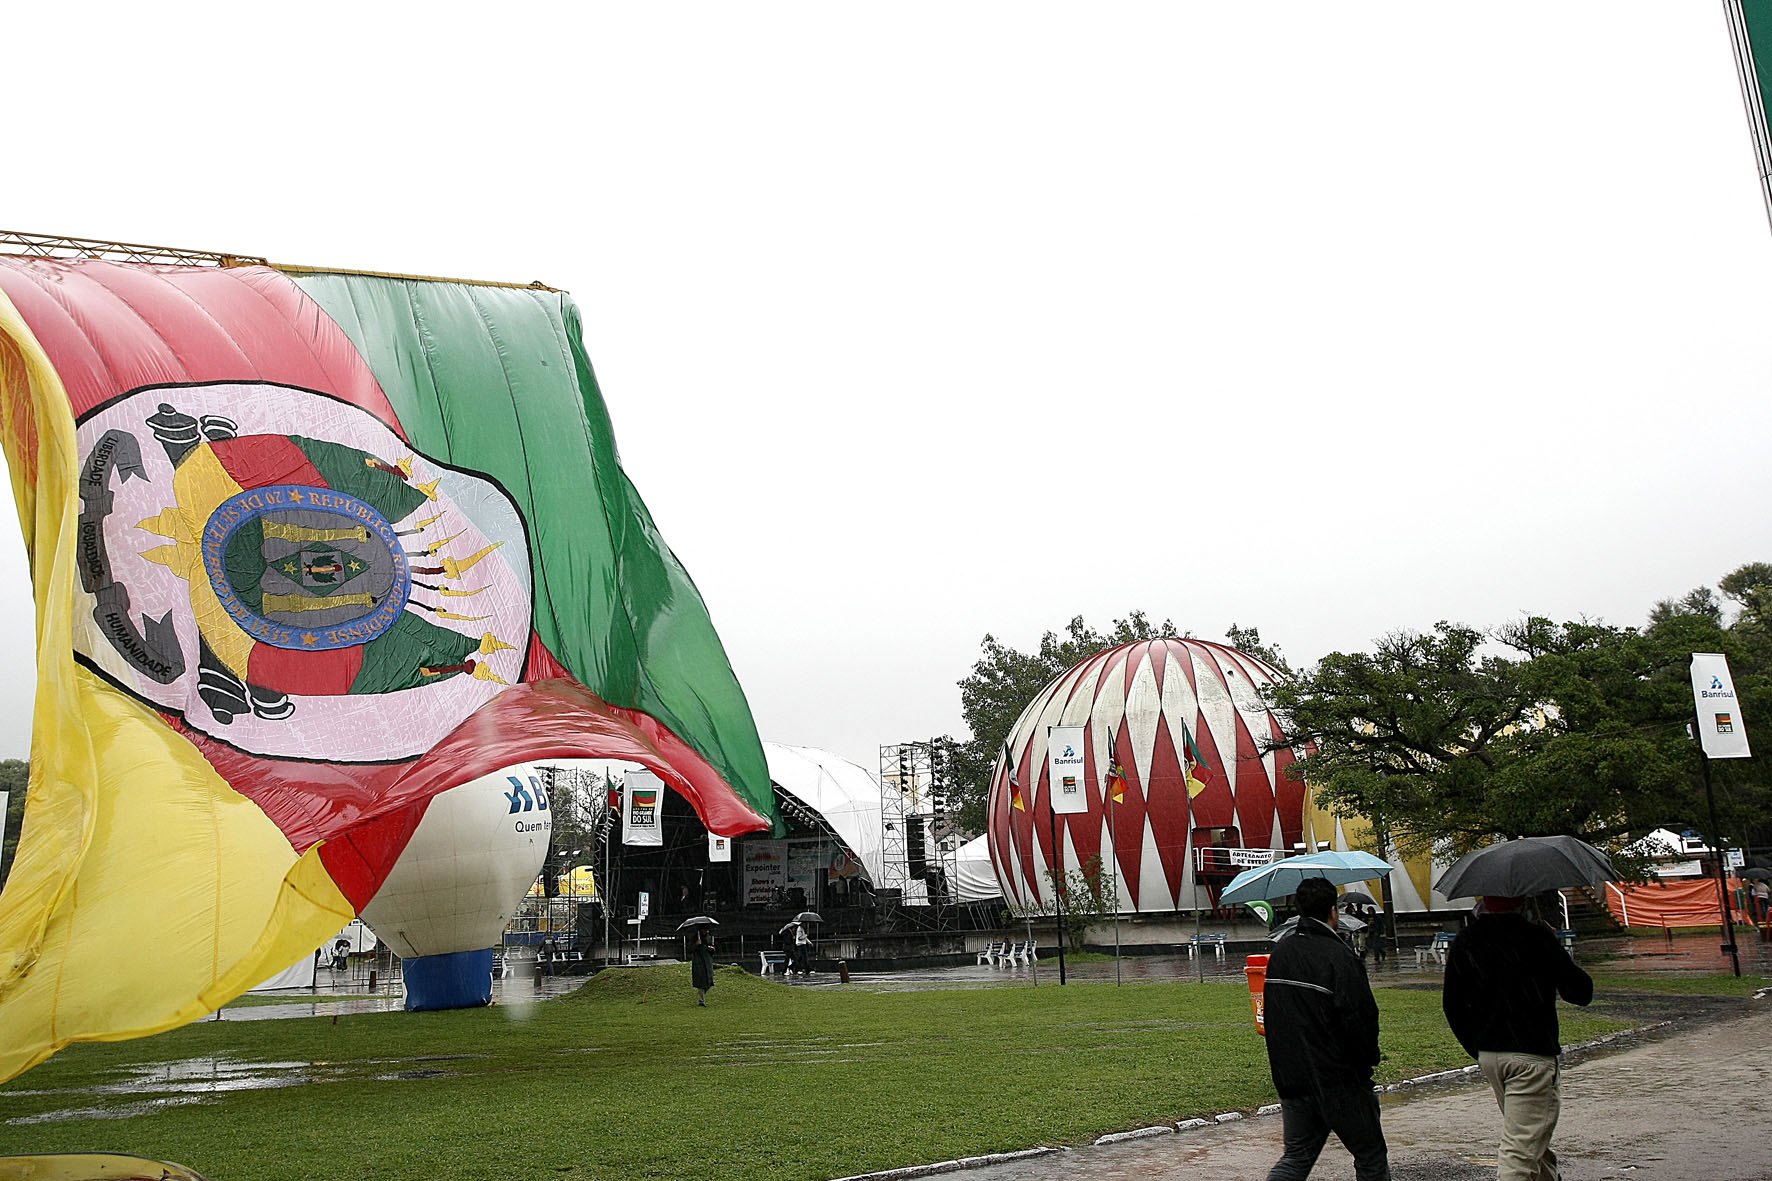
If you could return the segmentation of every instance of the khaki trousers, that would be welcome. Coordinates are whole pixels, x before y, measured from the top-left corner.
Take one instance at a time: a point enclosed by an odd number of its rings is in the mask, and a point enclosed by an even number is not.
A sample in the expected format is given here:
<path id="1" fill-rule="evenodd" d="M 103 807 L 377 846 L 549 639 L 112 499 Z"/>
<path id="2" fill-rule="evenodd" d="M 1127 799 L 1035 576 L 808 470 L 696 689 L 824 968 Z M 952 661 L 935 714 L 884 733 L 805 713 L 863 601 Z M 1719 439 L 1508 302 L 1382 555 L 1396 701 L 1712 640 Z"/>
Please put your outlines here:
<path id="1" fill-rule="evenodd" d="M 1492 1088 L 1503 1116 L 1503 1134 L 1498 1153 L 1498 1181 L 1559 1181 L 1556 1156 L 1549 1145 L 1560 1113 L 1559 1065 L 1557 1058 L 1525 1053 L 1481 1051 L 1477 1059 L 1482 1074 Z"/>

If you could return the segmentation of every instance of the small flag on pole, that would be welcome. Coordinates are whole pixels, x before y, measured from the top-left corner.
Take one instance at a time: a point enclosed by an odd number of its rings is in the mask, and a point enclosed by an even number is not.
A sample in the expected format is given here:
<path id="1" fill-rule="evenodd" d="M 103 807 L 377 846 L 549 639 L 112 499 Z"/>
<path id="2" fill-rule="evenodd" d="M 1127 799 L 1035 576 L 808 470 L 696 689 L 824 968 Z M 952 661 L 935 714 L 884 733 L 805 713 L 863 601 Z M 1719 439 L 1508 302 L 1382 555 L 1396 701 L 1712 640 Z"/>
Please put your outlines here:
<path id="1" fill-rule="evenodd" d="M 1109 768 L 1106 777 L 1106 785 L 1112 796 L 1113 801 L 1117 803 L 1123 803 L 1124 799 L 1126 776 L 1116 757 L 1110 756 Z"/>
<path id="2" fill-rule="evenodd" d="M 1185 781 L 1190 801 L 1205 790 L 1206 785 L 1194 774 L 1197 768 L 1206 765 L 1190 732 L 1184 723 L 1183 732 L 1185 750 L 1184 759 Z"/>
<path id="3" fill-rule="evenodd" d="M 1003 749 L 1003 755 L 1011 796 L 1011 805 L 1013 809 L 1020 811 L 1026 811 L 1020 786 L 1016 776 L 1014 759 L 1006 742 Z"/>

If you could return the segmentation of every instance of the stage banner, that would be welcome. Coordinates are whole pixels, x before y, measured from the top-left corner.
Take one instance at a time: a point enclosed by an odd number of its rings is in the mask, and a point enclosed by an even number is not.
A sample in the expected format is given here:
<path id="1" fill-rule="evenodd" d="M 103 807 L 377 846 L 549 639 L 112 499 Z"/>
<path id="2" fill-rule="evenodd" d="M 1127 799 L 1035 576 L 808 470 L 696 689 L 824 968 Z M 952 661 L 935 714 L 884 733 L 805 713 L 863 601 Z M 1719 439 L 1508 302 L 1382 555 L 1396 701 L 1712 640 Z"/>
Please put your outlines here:
<path id="1" fill-rule="evenodd" d="M 1745 726 L 1726 657 L 1722 654 L 1694 653 L 1691 660 L 1691 676 L 1697 719 L 1698 736 L 1705 754 L 1712 759 L 1751 757 Z"/>
<path id="2" fill-rule="evenodd" d="M 1084 785 L 1085 755 L 1085 726 L 1057 726 L 1049 729 L 1048 750 L 1049 795 L 1052 811 L 1058 814 L 1084 813 L 1088 810 L 1087 797 Z"/>
<path id="3" fill-rule="evenodd" d="M 662 846 L 662 822 L 663 788 L 662 781 L 649 771 L 634 769 L 625 773 L 624 782 L 623 844 L 631 846 Z"/>
<path id="4" fill-rule="evenodd" d="M 732 858 L 731 847 L 731 838 L 708 833 L 708 859 L 710 863 L 730 862 Z"/>
<path id="5" fill-rule="evenodd" d="M 783 840 L 752 839 L 746 839 L 744 850 L 744 897 L 746 905 L 770 905 L 786 887 L 787 842 Z"/>
<path id="6" fill-rule="evenodd" d="M 824 876 L 827 865 L 827 843 L 822 839 L 792 840 L 788 846 L 786 873 L 788 887 L 800 887 L 805 891 L 808 906 L 814 905 L 817 899 L 819 879 Z"/>

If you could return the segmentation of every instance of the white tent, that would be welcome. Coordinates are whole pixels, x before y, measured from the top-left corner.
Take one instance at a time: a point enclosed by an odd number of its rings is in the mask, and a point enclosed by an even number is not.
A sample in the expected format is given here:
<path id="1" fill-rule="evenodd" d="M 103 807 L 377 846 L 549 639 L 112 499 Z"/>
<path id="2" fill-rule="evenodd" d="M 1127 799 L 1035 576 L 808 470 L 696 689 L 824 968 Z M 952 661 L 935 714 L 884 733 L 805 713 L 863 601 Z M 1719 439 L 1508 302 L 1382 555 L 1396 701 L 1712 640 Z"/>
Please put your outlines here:
<path id="1" fill-rule="evenodd" d="M 1002 899 L 1003 894 L 990 858 L 987 833 L 959 847 L 957 855 L 957 896 L 960 903 L 982 902 Z"/>
<path id="2" fill-rule="evenodd" d="M 818 813 L 861 865 L 869 881 L 877 886 L 884 878 L 881 803 L 881 788 L 873 775 L 864 768 L 837 755 L 814 748 L 767 742 L 763 744 L 771 781 L 795 800 Z"/>

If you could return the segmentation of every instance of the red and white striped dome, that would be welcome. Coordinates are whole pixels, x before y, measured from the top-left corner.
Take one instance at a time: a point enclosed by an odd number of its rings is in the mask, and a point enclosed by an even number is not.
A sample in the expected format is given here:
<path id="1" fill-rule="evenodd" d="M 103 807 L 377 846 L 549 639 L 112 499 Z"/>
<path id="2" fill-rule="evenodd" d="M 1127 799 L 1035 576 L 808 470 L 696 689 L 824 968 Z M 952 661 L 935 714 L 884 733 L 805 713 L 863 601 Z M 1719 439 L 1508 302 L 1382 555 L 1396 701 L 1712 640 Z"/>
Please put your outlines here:
<path id="1" fill-rule="evenodd" d="M 1065 874 L 1080 869 L 1096 855 L 1117 872 L 1121 912 L 1156 912 L 1210 908 L 1226 878 L 1222 872 L 1197 879 L 1193 849 L 1208 845 L 1286 850 L 1302 839 L 1304 782 L 1284 775 L 1297 757 L 1288 747 L 1261 754 L 1262 745 L 1283 737 L 1278 721 L 1261 699 L 1260 688 L 1277 675 L 1266 663 L 1219 643 L 1175 638 L 1135 642 L 1090 657 L 1054 681 L 1023 710 L 1007 741 L 1023 808 L 1014 807 L 1007 767 L 1000 752 L 990 789 L 988 830 L 991 859 L 1006 900 L 1043 909 L 1051 904 L 1052 831 L 1047 758 L 1048 730 L 1055 726 L 1085 726 L 1085 789 L 1088 811 L 1056 817 Z M 1123 801 L 1104 812 L 1101 782 L 1109 743 L 1128 780 Z M 1204 786 L 1190 799 L 1185 768 L 1189 762 L 1185 735 L 1191 735 L 1200 759 L 1193 776 Z"/>

